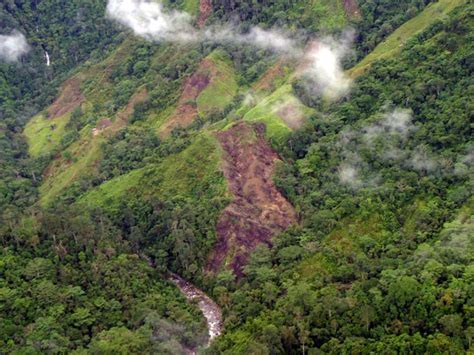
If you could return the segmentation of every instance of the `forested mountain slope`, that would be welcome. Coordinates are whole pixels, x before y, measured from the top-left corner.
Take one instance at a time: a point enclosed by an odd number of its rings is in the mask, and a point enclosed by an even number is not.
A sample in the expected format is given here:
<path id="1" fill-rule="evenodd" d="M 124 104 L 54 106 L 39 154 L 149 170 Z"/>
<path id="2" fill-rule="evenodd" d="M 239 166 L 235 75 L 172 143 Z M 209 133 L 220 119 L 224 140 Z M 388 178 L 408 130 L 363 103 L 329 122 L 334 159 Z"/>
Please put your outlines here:
<path id="1" fill-rule="evenodd" d="M 473 350 L 474 269 L 472 99 L 473 95 L 473 7 L 468 0 L 417 1 L 220 1 L 196 0 L 151 2 L 139 0 L 81 1 L 8 1 L 0 5 L 0 35 L 22 34 L 29 45 L 15 58 L 0 53 L 0 238 L 0 353 L 191 353 L 199 348 L 209 354 L 348 353 L 466 353 Z M 208 347 L 204 319 L 195 305 L 188 303 L 166 276 L 169 269 L 205 289 L 223 310 L 225 332 Z"/>

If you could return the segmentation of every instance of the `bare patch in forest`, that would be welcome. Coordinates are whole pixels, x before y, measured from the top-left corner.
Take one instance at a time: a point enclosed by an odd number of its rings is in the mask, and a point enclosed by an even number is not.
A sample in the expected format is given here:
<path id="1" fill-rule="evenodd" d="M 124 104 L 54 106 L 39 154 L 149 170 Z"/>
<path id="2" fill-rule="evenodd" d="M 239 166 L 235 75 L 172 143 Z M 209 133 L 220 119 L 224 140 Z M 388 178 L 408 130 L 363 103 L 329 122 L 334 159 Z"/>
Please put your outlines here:
<path id="1" fill-rule="evenodd" d="M 212 6 L 212 0 L 200 0 L 200 13 L 198 21 L 198 26 L 202 29 L 205 25 L 207 20 L 211 14 L 213 9 Z"/>
<path id="2" fill-rule="evenodd" d="M 186 81 L 180 98 L 178 101 L 177 108 L 161 129 L 161 136 L 165 137 L 170 134 L 173 129 L 179 127 L 186 127 L 191 124 L 198 115 L 196 100 L 201 93 L 206 89 L 217 72 L 214 64 L 211 60 L 205 59 L 201 63 L 197 71 L 190 77 Z"/>
<path id="3" fill-rule="evenodd" d="M 135 106 L 139 103 L 143 102 L 147 99 L 148 95 L 146 88 L 143 88 L 133 95 L 124 109 L 117 114 L 117 121 L 127 122 L 132 115 L 134 111 Z"/>
<path id="4" fill-rule="evenodd" d="M 292 129 L 296 129 L 300 128 L 303 124 L 305 119 L 305 115 L 301 110 L 295 103 L 290 101 L 277 109 L 277 115 Z"/>
<path id="5" fill-rule="evenodd" d="M 215 272 L 219 271 L 225 260 L 229 260 L 229 265 L 238 277 L 243 275 L 243 268 L 247 261 L 249 255 L 258 245 L 263 243 L 270 245 L 273 236 L 283 231 L 293 224 L 297 223 L 296 213 L 293 207 L 277 189 L 272 179 L 276 162 L 279 160 L 277 153 L 273 151 L 264 138 L 265 125 L 261 124 L 251 126 L 246 123 L 238 123 L 227 131 L 218 133 L 217 137 L 224 151 L 224 159 L 223 170 L 234 198 L 230 205 L 226 207 L 219 219 L 217 226 L 217 243 L 209 261 L 208 269 Z"/>
<path id="6" fill-rule="evenodd" d="M 64 115 L 71 112 L 82 104 L 85 100 L 85 99 L 81 92 L 80 87 L 80 81 L 77 77 L 73 77 L 65 82 L 60 91 L 60 95 L 48 109 L 48 114 L 49 118 L 56 118 Z"/>
<path id="7" fill-rule="evenodd" d="M 360 19 L 361 15 L 357 0 L 343 0 L 344 7 L 345 11 L 347 17 L 350 18 Z"/>
<path id="8" fill-rule="evenodd" d="M 96 132 L 92 134 L 95 136 L 102 132 L 106 132 L 113 135 L 126 125 L 133 114 L 135 106 L 139 103 L 144 102 L 148 97 L 148 90 L 144 87 L 137 91 L 130 99 L 126 106 L 121 111 L 117 113 L 115 121 L 111 124 L 106 124 L 101 126 L 100 123 L 96 126 Z"/>
<path id="9" fill-rule="evenodd" d="M 285 74 L 284 67 L 285 63 L 282 59 L 276 63 L 276 64 L 269 68 L 259 80 L 254 84 L 253 89 L 256 91 L 265 91 L 269 92 L 274 91 L 277 87 L 276 83 L 279 78 L 283 78 Z"/>

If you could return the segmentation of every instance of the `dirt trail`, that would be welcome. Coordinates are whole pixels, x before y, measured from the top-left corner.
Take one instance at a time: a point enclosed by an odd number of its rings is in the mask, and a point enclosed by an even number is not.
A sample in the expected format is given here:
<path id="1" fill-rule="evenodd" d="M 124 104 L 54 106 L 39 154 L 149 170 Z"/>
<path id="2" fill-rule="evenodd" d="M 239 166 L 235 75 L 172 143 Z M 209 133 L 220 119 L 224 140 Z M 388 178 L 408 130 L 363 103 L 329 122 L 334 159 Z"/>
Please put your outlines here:
<path id="1" fill-rule="evenodd" d="M 198 306 L 203 314 L 207 321 L 209 338 L 208 345 L 212 342 L 213 339 L 221 334 L 223 325 L 222 318 L 222 313 L 220 307 L 202 291 L 176 274 L 169 272 L 169 278 L 180 290 L 189 301 L 197 301 Z M 190 350 L 191 355 L 195 353 L 195 350 Z"/>
<path id="2" fill-rule="evenodd" d="M 54 118 L 62 116 L 67 113 L 71 112 L 82 104 L 85 100 L 85 99 L 81 92 L 80 87 L 80 81 L 77 77 L 73 77 L 66 81 L 61 88 L 60 93 L 58 97 L 48 109 L 48 114 L 49 118 Z"/>
<path id="3" fill-rule="evenodd" d="M 218 272 L 226 259 L 238 277 L 243 276 L 243 268 L 250 254 L 258 245 L 264 243 L 270 246 L 272 237 L 297 222 L 296 211 L 277 189 L 272 180 L 275 164 L 280 159 L 267 143 L 264 137 L 265 126 L 261 124 L 253 126 L 243 122 L 224 132 L 219 133 L 217 137 L 224 151 L 224 160 L 223 171 L 235 199 L 225 209 L 219 219 L 217 227 L 217 243 L 209 261 L 208 270 Z"/>
<path id="4" fill-rule="evenodd" d="M 211 14 L 213 9 L 212 4 L 212 0 L 200 0 L 200 13 L 198 21 L 198 25 L 201 29 L 202 28 L 204 27 L 208 18 Z"/>

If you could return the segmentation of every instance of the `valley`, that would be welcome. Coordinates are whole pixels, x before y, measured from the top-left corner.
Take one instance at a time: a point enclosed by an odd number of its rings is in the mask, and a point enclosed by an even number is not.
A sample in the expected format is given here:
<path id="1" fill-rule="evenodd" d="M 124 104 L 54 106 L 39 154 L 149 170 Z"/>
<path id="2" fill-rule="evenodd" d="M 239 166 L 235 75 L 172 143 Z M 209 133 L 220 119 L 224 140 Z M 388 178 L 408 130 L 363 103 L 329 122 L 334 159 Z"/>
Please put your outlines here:
<path id="1" fill-rule="evenodd" d="M 359 0 L 286 1 L 134 0 L 71 0 L 64 5 L 52 0 L 21 0 L 0 5 L 0 210 L 0 353 L 149 354 L 326 354 L 399 353 L 468 354 L 473 351 L 474 259 L 474 153 L 472 125 L 474 11 L 470 0 L 417 1 Z M 3 38 L 19 38 L 16 31 L 23 35 L 29 46 Z"/>

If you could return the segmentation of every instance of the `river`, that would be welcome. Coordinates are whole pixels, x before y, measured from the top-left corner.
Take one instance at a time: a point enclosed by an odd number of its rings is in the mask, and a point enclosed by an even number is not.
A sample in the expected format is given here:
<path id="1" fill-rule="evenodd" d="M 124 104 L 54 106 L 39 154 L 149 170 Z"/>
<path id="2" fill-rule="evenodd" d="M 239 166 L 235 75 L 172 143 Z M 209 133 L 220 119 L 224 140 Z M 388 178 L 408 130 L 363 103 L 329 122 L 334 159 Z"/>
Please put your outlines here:
<path id="1" fill-rule="evenodd" d="M 222 333 L 223 324 L 222 321 L 222 313 L 220 307 L 209 297 L 201 290 L 179 276 L 173 273 L 169 273 L 169 278 L 181 291 L 188 300 L 192 301 L 196 301 L 199 308 L 206 319 L 208 327 L 209 340 L 207 345 L 209 346 L 213 339 L 214 339 Z"/>

